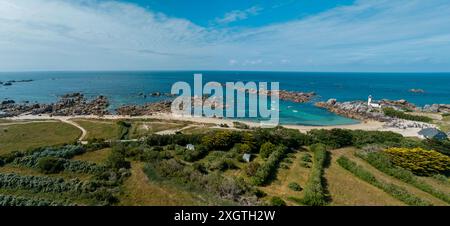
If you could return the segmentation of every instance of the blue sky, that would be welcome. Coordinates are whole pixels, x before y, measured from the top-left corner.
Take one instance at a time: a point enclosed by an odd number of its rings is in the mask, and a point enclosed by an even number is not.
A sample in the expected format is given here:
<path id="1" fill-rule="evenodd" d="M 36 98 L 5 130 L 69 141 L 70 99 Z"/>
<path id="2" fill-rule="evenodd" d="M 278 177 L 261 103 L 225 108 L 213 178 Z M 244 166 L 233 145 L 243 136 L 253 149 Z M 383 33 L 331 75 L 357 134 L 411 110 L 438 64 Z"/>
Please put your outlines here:
<path id="1" fill-rule="evenodd" d="M 127 0 L 127 2 L 134 3 L 153 11 L 160 12 L 172 17 L 185 18 L 196 24 L 203 26 L 224 26 L 224 24 L 218 24 L 216 19 L 225 17 L 225 15 L 235 15 L 241 13 L 249 14 L 245 19 L 241 19 L 234 17 L 236 20 L 226 24 L 226 26 L 238 26 L 253 27 L 262 26 L 270 24 L 284 22 L 305 17 L 309 15 L 313 15 L 339 6 L 351 5 L 355 0 L 243 0 L 165 0 Z M 253 8 L 253 14 L 245 11 Z"/>
<path id="2" fill-rule="evenodd" d="M 0 71 L 67 70 L 258 70 L 281 71 L 358 71 L 379 72 L 383 71 L 402 72 L 450 72 L 450 2 L 446 0 L 330 0 L 249 0 L 245 1 L 229 0 L 127 0 L 119 1 L 97 0 L 1 0 L 0 5 Z"/>

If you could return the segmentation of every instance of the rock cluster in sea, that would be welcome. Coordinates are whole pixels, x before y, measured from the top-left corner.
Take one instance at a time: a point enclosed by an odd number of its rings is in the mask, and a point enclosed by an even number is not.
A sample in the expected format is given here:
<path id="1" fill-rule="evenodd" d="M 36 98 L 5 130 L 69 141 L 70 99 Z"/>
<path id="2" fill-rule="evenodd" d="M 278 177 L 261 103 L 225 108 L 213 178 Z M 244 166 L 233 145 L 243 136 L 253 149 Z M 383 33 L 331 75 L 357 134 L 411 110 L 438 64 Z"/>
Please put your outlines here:
<path id="1" fill-rule="evenodd" d="M 30 82 L 34 80 L 28 79 L 25 80 L 12 80 L 6 81 L 4 82 L 0 81 L 0 85 L 7 86 L 12 86 L 14 82 L 15 83 L 26 82 Z"/>
<path id="2" fill-rule="evenodd" d="M 416 93 L 424 93 L 426 92 L 422 89 L 410 89 L 409 92 Z"/>
<path id="3" fill-rule="evenodd" d="M 86 100 L 83 94 L 79 93 L 72 93 L 61 96 L 58 102 L 50 104 L 43 104 L 35 103 L 31 104 L 26 102 L 18 105 L 15 101 L 11 100 L 5 100 L 0 103 L 0 109 L 3 113 L 0 117 L 8 117 L 17 116 L 23 114 L 33 114 L 31 115 L 47 114 L 55 116 L 87 115 L 102 115 L 109 114 L 107 108 L 109 105 L 108 99 L 103 96 L 99 96 L 94 99 L 90 101 Z"/>
<path id="4" fill-rule="evenodd" d="M 173 97 L 177 96 L 177 95 L 169 93 L 155 92 L 150 93 L 147 95 L 146 93 L 142 92 L 138 94 L 140 95 L 138 96 L 145 98 L 148 96 L 153 97 Z"/>
<path id="5" fill-rule="evenodd" d="M 310 101 L 315 95 L 316 97 L 316 93 L 312 92 L 304 93 L 306 92 L 298 92 L 292 91 L 280 90 L 279 93 L 279 98 L 280 100 L 291 101 L 297 103 L 304 103 Z"/>

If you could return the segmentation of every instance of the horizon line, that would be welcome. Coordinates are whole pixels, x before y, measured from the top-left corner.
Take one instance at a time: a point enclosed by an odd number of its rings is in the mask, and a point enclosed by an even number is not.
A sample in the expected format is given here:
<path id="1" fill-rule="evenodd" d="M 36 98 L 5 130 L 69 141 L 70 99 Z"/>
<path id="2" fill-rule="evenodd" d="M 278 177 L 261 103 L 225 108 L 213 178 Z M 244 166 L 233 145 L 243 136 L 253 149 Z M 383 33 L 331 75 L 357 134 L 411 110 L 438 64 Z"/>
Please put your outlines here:
<path id="1" fill-rule="evenodd" d="M 337 74 L 342 73 L 355 73 L 378 74 L 417 74 L 421 73 L 428 74 L 450 74 L 450 71 L 312 71 L 290 70 L 234 70 L 212 69 L 197 70 L 187 69 L 179 69 L 181 70 L 173 69 L 159 69 L 155 70 L 149 69 L 144 69 L 142 70 L 28 70 L 6 71 L 0 71 L 0 73 L 43 73 L 47 72 L 52 73 L 61 73 L 82 72 L 86 73 L 107 72 L 198 72 L 256 72 L 269 73 L 273 72 L 280 73 L 333 73 Z"/>

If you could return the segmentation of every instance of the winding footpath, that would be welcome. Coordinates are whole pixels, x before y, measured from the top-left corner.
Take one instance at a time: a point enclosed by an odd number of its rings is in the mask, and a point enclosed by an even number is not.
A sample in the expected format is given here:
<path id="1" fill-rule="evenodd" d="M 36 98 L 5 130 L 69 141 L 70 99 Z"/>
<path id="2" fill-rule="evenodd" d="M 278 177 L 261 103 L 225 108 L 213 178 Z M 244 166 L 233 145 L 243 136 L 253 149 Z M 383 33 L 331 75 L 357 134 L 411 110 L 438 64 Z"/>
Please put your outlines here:
<path id="1" fill-rule="evenodd" d="M 64 123 L 69 124 L 81 130 L 82 133 L 78 140 L 78 141 L 83 143 L 83 141 L 87 135 L 87 131 L 85 129 L 75 122 L 69 120 L 69 119 L 62 118 L 60 119 L 59 120 Z"/>

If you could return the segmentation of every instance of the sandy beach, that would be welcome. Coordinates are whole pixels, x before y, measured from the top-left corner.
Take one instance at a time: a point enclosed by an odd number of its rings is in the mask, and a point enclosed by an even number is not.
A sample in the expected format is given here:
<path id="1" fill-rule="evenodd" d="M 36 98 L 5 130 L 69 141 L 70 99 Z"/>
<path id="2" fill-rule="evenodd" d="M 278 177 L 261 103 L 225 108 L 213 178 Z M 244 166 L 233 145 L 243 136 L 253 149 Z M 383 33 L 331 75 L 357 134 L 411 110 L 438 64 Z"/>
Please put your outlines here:
<path id="1" fill-rule="evenodd" d="M 95 115 L 60 116 L 40 115 L 23 115 L 15 117 L 4 118 L 10 120 L 57 120 L 68 123 L 72 119 L 99 119 L 112 120 L 135 119 L 149 119 L 172 120 L 186 121 L 190 122 L 208 124 L 226 124 L 230 127 L 233 127 L 233 123 L 237 120 L 230 119 L 218 118 L 198 117 L 174 115 L 169 113 L 159 113 L 157 114 L 142 116 L 132 116 L 110 115 L 99 116 Z M 307 132 L 314 129 L 334 129 L 334 128 L 355 130 L 378 131 L 390 131 L 395 132 L 407 137 L 421 137 L 418 133 L 421 129 L 417 128 L 409 128 L 403 129 L 392 127 L 388 127 L 382 122 L 371 120 L 364 121 L 357 124 L 345 125 L 321 126 L 291 125 L 281 125 L 284 127 L 298 130 L 302 132 Z M 262 126 L 259 122 L 243 121 L 238 121 L 244 123 L 251 127 L 260 127 Z"/>

